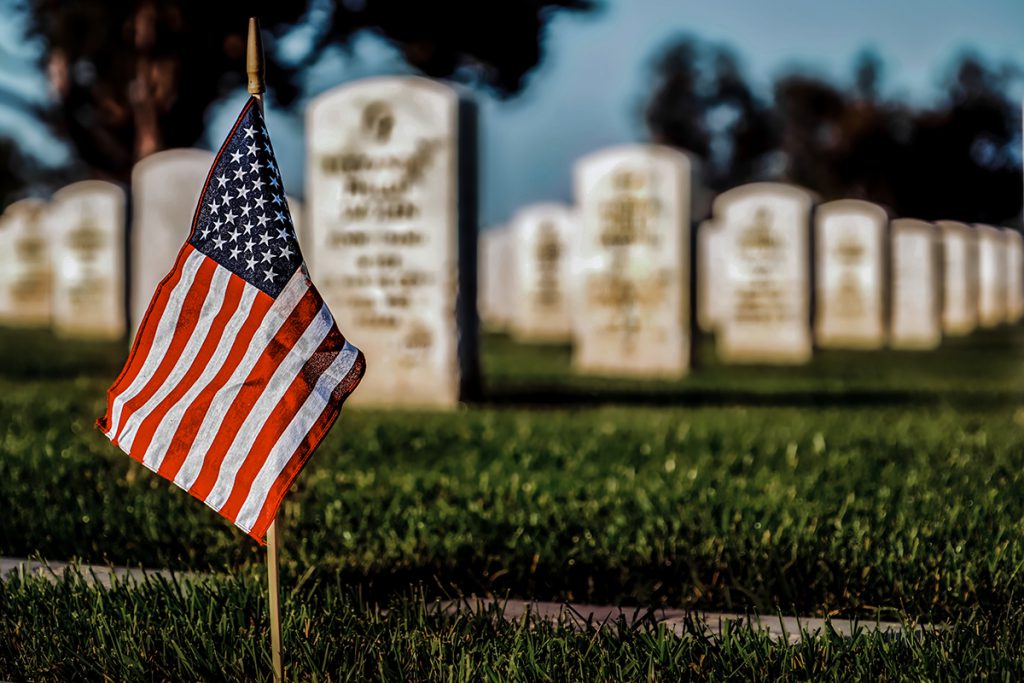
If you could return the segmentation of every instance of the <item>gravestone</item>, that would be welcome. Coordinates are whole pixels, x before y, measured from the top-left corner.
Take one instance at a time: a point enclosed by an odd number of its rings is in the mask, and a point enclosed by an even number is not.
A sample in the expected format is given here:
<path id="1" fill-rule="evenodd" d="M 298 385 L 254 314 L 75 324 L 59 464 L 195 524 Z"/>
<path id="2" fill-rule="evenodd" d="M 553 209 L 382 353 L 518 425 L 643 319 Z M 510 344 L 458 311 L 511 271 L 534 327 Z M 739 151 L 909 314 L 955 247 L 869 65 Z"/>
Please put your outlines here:
<path id="1" fill-rule="evenodd" d="M 1016 230 L 1006 230 L 1006 237 L 1007 241 L 1006 256 L 1007 310 L 1007 321 L 1011 323 L 1018 323 L 1024 316 L 1024 237 Z"/>
<path id="2" fill-rule="evenodd" d="M 571 313 L 571 259 L 572 245 L 576 235 L 574 214 L 569 206 L 553 203 L 530 206 L 519 211 L 511 222 L 513 253 L 510 259 L 514 272 L 511 282 L 511 293 L 515 308 L 511 323 L 512 336 L 521 342 L 568 342 L 572 336 Z"/>
<path id="3" fill-rule="evenodd" d="M 43 215 L 46 204 L 36 199 L 24 199 L 9 205 L 3 215 L 6 249 L 3 255 L 2 272 L 6 293 L 6 306 L 5 323 L 16 327 L 39 327 L 50 325 L 52 312 L 52 282 L 51 239 L 47 233 Z"/>
<path id="4" fill-rule="evenodd" d="M 7 324 L 10 311 L 10 303 L 9 288 L 7 280 L 7 275 L 9 271 L 8 261 L 8 257 L 11 252 L 10 243 L 10 236 L 11 232 L 9 225 L 8 216 L 0 213 L 0 326 Z"/>
<path id="5" fill-rule="evenodd" d="M 302 251 L 304 258 L 306 254 L 312 250 L 312 246 L 310 237 L 307 233 L 308 229 L 308 221 L 306 220 L 304 203 L 300 200 L 290 196 L 286 196 L 285 199 L 295 229 L 300 250 Z"/>
<path id="6" fill-rule="evenodd" d="M 723 299 L 723 279 L 726 266 L 722 251 L 722 231 L 714 221 L 708 220 L 702 222 L 698 228 L 697 241 L 697 278 L 696 282 L 697 292 L 697 322 L 700 329 L 707 334 L 714 331 L 722 315 Z"/>
<path id="7" fill-rule="evenodd" d="M 816 296 L 815 335 L 818 346 L 829 348 L 876 349 L 885 346 L 887 331 L 887 236 L 888 217 L 884 209 L 874 204 L 857 200 L 837 200 L 820 205 L 815 212 L 815 278 Z"/>
<path id="8" fill-rule="evenodd" d="M 578 160 L 574 168 L 575 201 L 579 208 L 577 250 L 574 260 L 579 295 L 574 306 L 573 362 L 577 370 L 584 373 L 618 376 L 682 377 L 688 372 L 690 355 L 689 294 L 689 247 L 691 163 L 684 153 L 656 145 L 631 145 L 602 150 Z"/>
<path id="9" fill-rule="evenodd" d="M 726 264 L 722 279 L 723 303 L 716 342 L 719 357 L 725 362 L 796 364 L 807 362 L 812 356 L 812 339 L 810 323 L 809 221 L 813 198 L 807 190 L 793 186 L 775 183 L 756 183 L 735 188 L 719 195 L 714 202 L 714 218 L 722 230 L 722 257 Z"/>
<path id="10" fill-rule="evenodd" d="M 943 296 L 942 325 L 944 334 L 952 336 L 964 336 L 974 331 L 978 323 L 978 244 L 976 232 L 968 225 L 954 221 L 937 221 L 936 226 L 940 229 L 943 248 Z"/>
<path id="11" fill-rule="evenodd" d="M 368 371 L 352 400 L 361 405 L 450 407 L 478 393 L 476 285 L 476 134 L 474 109 L 447 85 L 417 77 L 389 77 L 361 80 L 332 89 L 314 100 L 307 111 L 307 207 L 312 250 L 307 256 L 314 279 L 344 334 L 366 352 Z"/>
<path id="12" fill-rule="evenodd" d="M 1005 253 L 1006 241 L 1002 230 L 988 225 L 975 225 L 978 237 L 978 271 L 979 275 L 978 306 L 978 322 L 980 326 L 989 328 L 997 326 L 1007 320 L 1007 278 Z"/>
<path id="13" fill-rule="evenodd" d="M 479 237 L 478 252 L 478 306 L 483 324 L 492 331 L 501 332 L 507 330 L 511 317 L 511 307 L 514 296 L 511 288 L 514 267 L 513 254 L 509 227 L 502 226 L 482 231 Z"/>
<path id="14" fill-rule="evenodd" d="M 64 336 L 106 339 L 121 339 L 126 331 L 125 308 L 125 193 L 118 185 L 102 181 L 83 181 L 67 186 L 56 193 L 46 212 L 47 232 L 51 240 L 53 271 L 53 324 L 55 331 Z"/>
<path id="15" fill-rule="evenodd" d="M 923 221 L 911 219 L 898 219 L 891 223 L 892 280 L 891 327 L 891 347 L 901 349 L 931 349 L 940 345 L 942 334 L 942 284 L 940 280 L 941 260 L 941 245 L 935 226 Z"/>
<path id="16" fill-rule="evenodd" d="M 129 239 L 130 251 L 129 329 L 134 333 L 145 315 L 157 286 L 163 278 L 169 274 L 176 258 L 188 238 L 199 197 L 215 158 L 214 153 L 196 149 L 173 149 L 151 155 L 136 163 L 132 171 L 132 225 Z"/>

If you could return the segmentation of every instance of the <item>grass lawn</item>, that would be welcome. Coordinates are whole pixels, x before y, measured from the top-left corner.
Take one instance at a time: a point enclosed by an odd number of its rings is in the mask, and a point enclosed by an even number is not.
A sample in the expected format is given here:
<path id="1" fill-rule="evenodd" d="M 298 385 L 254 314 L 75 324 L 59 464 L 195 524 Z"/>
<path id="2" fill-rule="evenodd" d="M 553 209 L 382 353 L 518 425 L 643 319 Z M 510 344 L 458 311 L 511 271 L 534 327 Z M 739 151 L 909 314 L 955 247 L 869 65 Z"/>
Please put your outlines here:
<path id="1" fill-rule="evenodd" d="M 576 377 L 566 347 L 521 347 L 495 335 L 484 338 L 485 397 L 481 403 L 452 413 L 347 410 L 285 502 L 284 586 L 289 592 L 285 615 L 297 678 L 387 679 L 670 680 L 695 677 L 933 678 L 984 670 L 1020 674 L 1024 605 L 1019 588 L 1024 570 L 1024 332 L 1013 328 L 951 341 L 935 352 L 822 353 L 801 369 L 718 366 L 707 343 L 698 350 L 699 369 L 683 381 L 650 383 Z M 206 507 L 122 455 L 91 426 L 126 353 L 119 345 L 62 343 L 45 334 L 0 332 L 0 440 L 0 554 L 205 570 L 224 573 L 188 593 L 161 584 L 105 592 L 69 582 L 16 581 L 0 588 L 0 677 L 66 680 L 72 675 L 184 679 L 257 676 L 267 655 L 260 550 Z M 485 619 L 431 614 L 424 601 L 467 593 L 740 611 L 753 610 L 947 623 L 944 633 L 915 639 L 827 638 L 795 647 L 740 633 L 718 642 L 626 628 L 587 633 L 536 624 L 495 625 Z"/>

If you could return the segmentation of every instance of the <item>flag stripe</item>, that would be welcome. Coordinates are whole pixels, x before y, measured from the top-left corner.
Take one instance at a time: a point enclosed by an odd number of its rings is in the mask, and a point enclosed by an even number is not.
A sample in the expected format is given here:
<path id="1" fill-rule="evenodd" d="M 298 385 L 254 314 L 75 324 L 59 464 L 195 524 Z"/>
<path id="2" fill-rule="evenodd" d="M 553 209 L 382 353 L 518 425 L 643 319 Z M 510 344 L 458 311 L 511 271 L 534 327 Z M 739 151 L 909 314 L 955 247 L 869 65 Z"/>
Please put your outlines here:
<path id="1" fill-rule="evenodd" d="M 145 316 L 137 331 L 127 363 L 108 392 L 108 404 L 104 415 L 96 423 L 106 435 L 110 431 L 112 420 L 112 410 L 115 397 L 123 391 L 126 386 L 130 386 L 142 370 L 143 363 L 135 361 L 140 357 L 144 359 L 156 338 L 157 325 L 146 324 L 151 319 L 159 320 L 170 298 L 171 293 L 181 279 L 183 272 L 177 265 L 158 285 Z M 182 251 L 194 251 L 186 245 Z"/>
<path id="2" fill-rule="evenodd" d="M 269 525 L 272 510 L 276 511 L 278 503 L 305 462 L 304 454 L 308 457 L 335 419 L 340 408 L 339 392 L 350 388 L 350 384 L 361 379 L 364 362 L 358 349 L 347 342 L 332 364 L 319 378 L 315 389 L 307 398 L 265 460 L 235 521 L 240 528 L 261 535 L 266 528 L 258 529 L 259 522 Z"/>
<path id="3" fill-rule="evenodd" d="M 209 378 L 206 372 L 193 388 L 175 407 L 161 426 L 159 435 L 151 449 L 154 462 L 159 461 L 158 472 L 169 479 L 174 480 L 191 448 L 192 444 L 214 398 L 240 365 L 267 321 L 268 312 L 275 301 L 261 292 L 257 292 L 252 303 L 252 309 L 234 338 L 226 334 L 224 339 L 225 345 L 220 346 L 214 356 L 211 366 L 217 366 L 214 374 Z"/>
<path id="4" fill-rule="evenodd" d="M 208 296 L 213 276 L 217 269 L 217 264 L 204 258 L 182 302 L 180 312 L 173 324 L 170 342 L 158 360 L 154 369 L 145 379 L 145 384 L 136 395 L 124 403 L 118 432 L 114 436 L 114 443 L 119 445 L 133 414 L 157 392 L 171 373 L 191 337 L 193 329 L 199 321 L 202 308 Z M 127 453 L 131 444 L 122 446 Z"/>
<path id="5" fill-rule="evenodd" d="M 172 339 L 175 324 L 180 313 L 181 307 L 199 268 L 208 259 L 191 248 L 187 248 L 182 252 L 187 255 L 181 268 L 181 274 L 170 293 L 160 315 L 151 344 L 137 349 L 144 353 L 144 358 L 139 371 L 125 390 L 117 394 L 111 403 L 109 424 L 107 430 L 107 437 L 113 439 L 119 429 L 122 409 L 126 401 L 135 396 L 145 385 L 162 358 Z"/>
<path id="6" fill-rule="evenodd" d="M 255 335 L 249 339 L 245 354 L 234 369 L 229 378 L 212 386 L 214 393 L 200 425 L 195 434 L 183 463 L 174 478 L 175 483 L 187 490 L 191 488 L 203 465 L 203 459 L 236 396 L 243 387 L 245 379 L 273 341 L 281 328 L 288 322 L 290 314 L 309 289 L 304 272 L 301 268 L 294 275 L 268 311 Z"/>
<path id="7" fill-rule="evenodd" d="M 255 406 L 268 389 L 270 381 L 279 367 L 289 359 L 293 347 L 302 340 L 311 322 L 322 305 L 322 301 L 314 291 L 308 289 L 284 325 L 267 345 L 264 352 L 256 361 L 250 372 L 230 402 L 224 402 L 229 406 L 215 433 L 209 442 L 202 444 L 205 459 L 197 476 L 189 487 L 189 492 L 205 501 L 216 481 L 224 460 L 230 452 L 230 448 Z"/>
<path id="8" fill-rule="evenodd" d="M 226 350 L 234 341 L 235 334 L 248 315 L 257 291 L 239 278 L 229 277 L 223 304 L 187 373 L 142 421 L 133 440 L 132 449 L 143 456 L 143 463 L 152 469 L 158 469 L 160 461 L 154 461 L 155 453 L 150 447 L 171 410 L 187 395 L 194 395 L 201 387 L 196 384 L 208 382 L 222 365 Z M 218 362 L 216 355 L 222 348 L 226 348 Z"/>
<path id="9" fill-rule="evenodd" d="M 266 425 L 275 407 L 289 405 L 285 402 L 286 392 L 333 327 L 334 321 L 326 306 L 322 305 L 315 317 L 274 372 L 261 395 L 241 425 L 222 462 L 214 485 L 205 499 L 210 506 L 219 510 L 227 499 L 236 476 L 255 443 L 262 426 Z M 298 409 L 298 404 L 292 410 Z"/>
<path id="10" fill-rule="evenodd" d="M 183 310 L 175 335 L 183 337 L 188 333 L 188 341 L 179 352 L 173 341 L 161 366 L 173 363 L 173 368 L 163 378 L 159 370 L 150 383 L 154 388 L 147 387 L 134 401 L 140 401 L 145 394 L 150 394 L 144 404 L 127 414 L 118 441 L 127 450 L 132 450 L 133 443 L 140 424 L 175 388 L 180 387 L 185 376 L 198 359 L 197 354 L 210 338 L 214 322 L 224 313 L 226 300 L 225 295 L 230 277 L 229 272 L 210 261 L 210 268 L 213 272 L 197 320 L 192 321 Z M 191 291 L 198 294 L 197 289 L 201 283 L 198 277 Z M 206 270 L 208 264 L 204 264 L 201 273 Z M 146 451 L 141 449 L 137 452 L 141 455 Z"/>
<path id="11" fill-rule="evenodd" d="M 298 413 L 324 373 L 335 361 L 344 348 L 346 341 L 336 328 L 332 328 L 315 352 L 308 359 L 287 390 L 288 400 L 281 401 L 276 405 L 257 435 L 254 444 L 232 483 L 229 497 L 219 511 L 222 515 L 234 521 L 252 486 L 253 481 L 259 473 L 271 451 L 276 447 L 294 417 Z"/>

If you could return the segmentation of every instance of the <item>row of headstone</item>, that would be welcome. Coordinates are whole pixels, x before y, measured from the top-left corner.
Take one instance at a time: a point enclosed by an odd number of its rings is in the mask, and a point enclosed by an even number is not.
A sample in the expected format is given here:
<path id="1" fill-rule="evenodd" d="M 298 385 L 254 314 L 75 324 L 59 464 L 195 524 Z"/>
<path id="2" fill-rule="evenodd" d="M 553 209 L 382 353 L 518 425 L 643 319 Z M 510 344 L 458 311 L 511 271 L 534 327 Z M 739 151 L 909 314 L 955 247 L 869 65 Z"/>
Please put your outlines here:
<path id="1" fill-rule="evenodd" d="M 883 208 L 860 200 L 839 200 L 815 206 L 812 194 L 799 188 L 775 183 L 755 183 L 720 194 L 714 202 L 713 217 L 700 225 L 696 241 L 698 327 L 717 336 L 718 355 L 724 362 L 803 363 L 811 357 L 813 348 L 876 349 L 880 348 L 927 349 L 936 347 L 944 336 L 966 335 L 976 328 L 1019 321 L 1024 313 L 1024 238 L 1016 231 L 944 221 L 935 224 L 911 219 L 890 220 Z M 523 340 L 568 340 L 571 328 L 576 369 L 599 374 L 677 377 L 687 372 L 690 345 L 688 315 L 689 171 L 686 156 L 649 145 L 605 150 L 580 161 L 576 176 L 578 211 L 574 235 L 540 228 L 554 216 L 572 216 L 569 207 L 544 205 L 521 210 L 507 227 L 486 232 L 481 242 L 481 307 L 485 321 Z M 546 313 L 557 313 L 562 334 L 537 333 Z M 537 246 L 537 234 L 548 234 L 550 244 Z M 547 302 L 551 308 L 539 310 L 536 302 Z"/>
<path id="2" fill-rule="evenodd" d="M 52 327 L 63 336 L 105 339 L 119 339 L 124 333 L 124 191 L 114 184 L 98 181 L 84 181 L 69 186 L 56 193 L 49 203 L 33 199 L 19 201 L 7 207 L 0 219 L 0 323 L 28 327 Z"/>
<path id="3" fill-rule="evenodd" d="M 474 108 L 451 87 L 417 77 L 365 79 L 336 88 L 313 100 L 307 112 L 307 222 L 293 203 L 293 212 L 310 272 L 346 335 L 367 351 L 369 370 L 355 401 L 373 405 L 453 406 L 478 389 L 477 328 L 476 130 Z M 739 362 L 804 362 L 815 346 L 933 346 L 940 338 L 1023 314 L 1021 241 L 1017 233 L 906 221 L 888 222 L 884 211 L 863 202 L 837 202 L 817 207 L 814 240 L 818 267 L 810 268 L 812 195 L 793 186 L 765 183 L 733 189 L 718 196 L 697 238 L 697 319 L 702 328 L 715 331 L 722 359 Z M 601 151 L 580 160 L 574 170 L 575 208 L 551 204 L 523 210 L 507 226 L 480 239 L 479 258 L 485 277 L 478 296 L 482 313 L 523 340 L 573 340 L 573 365 L 581 372 L 678 378 L 688 372 L 690 353 L 690 225 L 707 213 L 694 162 L 685 154 L 658 145 L 631 145 Z M 0 321 L 53 325 L 66 333 L 117 336 L 124 333 L 124 195 L 115 187 L 92 183 L 65 189 L 48 204 L 25 202 L 10 206 L 0 223 Z M 154 289 L 185 241 L 197 198 L 213 158 L 207 151 L 173 150 L 148 157 L 133 170 L 128 330 L 140 323 Z"/>
<path id="4" fill-rule="evenodd" d="M 190 228 L 195 205 L 213 160 L 212 152 L 184 148 L 157 153 L 137 163 L 132 172 L 133 228 L 129 238 L 126 232 L 126 194 L 119 185 L 103 181 L 81 181 L 61 189 L 47 202 L 35 199 L 22 200 L 7 207 L 0 219 L 0 325 L 51 327 L 60 335 L 71 338 L 120 339 L 140 324 L 157 284 L 170 270 Z M 298 228 L 302 224 L 300 203 L 288 200 Z M 132 263 L 130 282 L 126 282 L 126 261 Z"/>

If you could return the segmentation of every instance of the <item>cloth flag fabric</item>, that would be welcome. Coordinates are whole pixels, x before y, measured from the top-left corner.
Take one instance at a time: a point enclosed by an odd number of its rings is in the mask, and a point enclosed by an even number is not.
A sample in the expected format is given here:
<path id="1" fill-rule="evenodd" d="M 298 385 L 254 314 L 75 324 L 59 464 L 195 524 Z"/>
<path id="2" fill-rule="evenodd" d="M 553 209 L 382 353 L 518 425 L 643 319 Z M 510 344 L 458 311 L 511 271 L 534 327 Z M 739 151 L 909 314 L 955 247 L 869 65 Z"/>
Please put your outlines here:
<path id="1" fill-rule="evenodd" d="M 126 365 L 108 393 L 107 411 L 96 423 L 108 438 L 134 459 L 183 488 L 261 542 L 291 484 L 336 419 L 343 402 L 361 380 L 366 364 L 362 353 L 345 339 L 306 271 L 285 197 L 283 186 L 258 101 L 250 98 L 216 157 L 201 194 L 188 239 L 178 255 L 172 271 L 159 284 L 137 333 Z"/>

